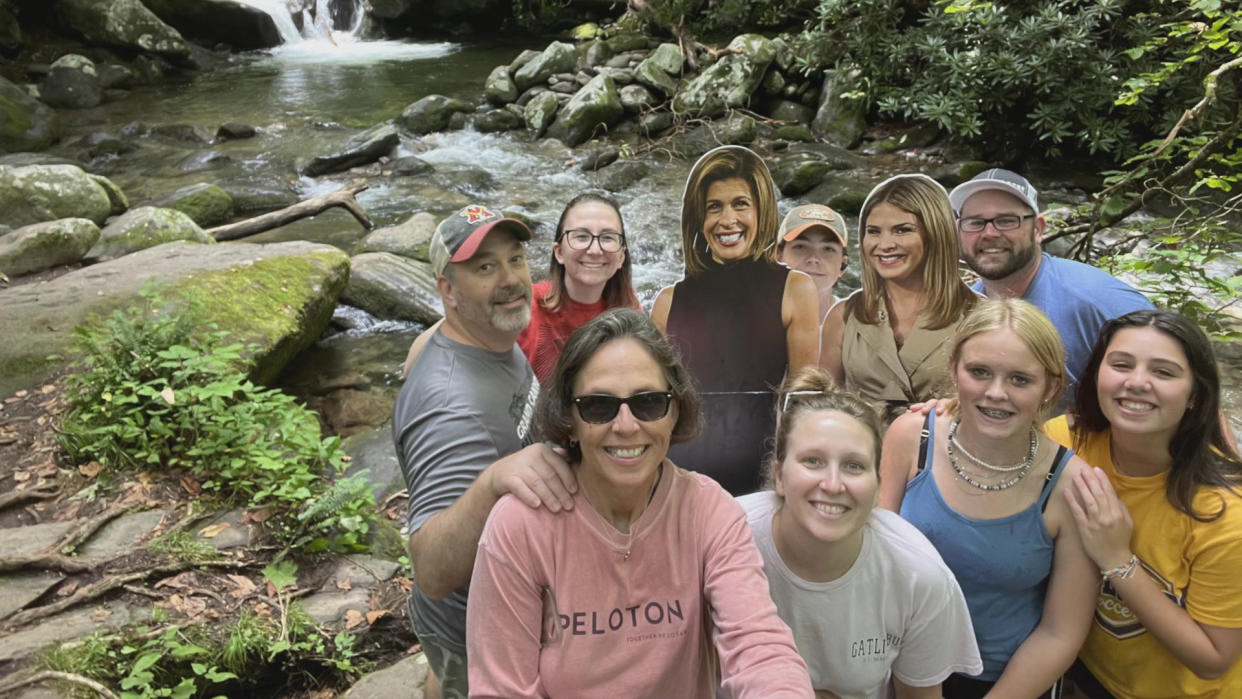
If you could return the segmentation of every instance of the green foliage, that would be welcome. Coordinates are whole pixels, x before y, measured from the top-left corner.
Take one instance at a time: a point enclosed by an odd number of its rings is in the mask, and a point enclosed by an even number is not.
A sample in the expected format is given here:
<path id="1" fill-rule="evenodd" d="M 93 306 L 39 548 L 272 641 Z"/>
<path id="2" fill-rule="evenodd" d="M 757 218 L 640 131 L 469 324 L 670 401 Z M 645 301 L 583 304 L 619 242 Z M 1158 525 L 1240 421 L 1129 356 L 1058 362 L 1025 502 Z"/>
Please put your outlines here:
<path id="1" fill-rule="evenodd" d="M 359 551 L 374 514 L 374 500 L 361 477 L 341 479 L 343 454 L 338 437 L 322 438 L 315 414 L 281 391 L 257 386 L 237 369 L 243 347 L 213 328 L 199 328 L 194 300 L 184 312 L 168 313 L 158 291 L 144 287 L 143 306 L 113 313 L 99 325 L 79 327 L 75 331 L 85 355 L 80 372 L 66 379 L 68 410 L 60 431 L 61 442 L 75 459 L 92 459 L 121 468 L 184 468 L 200 479 L 204 491 L 254 507 L 272 506 L 276 514 L 265 522 L 270 532 L 284 544 L 322 550 Z M 316 503 L 327 497 L 330 509 Z"/>
<path id="2" fill-rule="evenodd" d="M 150 638 L 142 637 L 131 640 L 110 640 L 97 634 L 73 646 L 55 648 L 44 655 L 42 661 L 50 669 L 79 675 L 117 686 L 121 699 L 146 699 L 156 697 L 171 697 L 175 699 L 188 699 L 211 687 L 236 679 L 236 674 L 219 669 L 212 641 L 201 630 L 170 627 L 162 633 Z"/>
<path id="3" fill-rule="evenodd" d="M 648 28 L 674 33 L 686 30 L 694 34 L 710 34 L 726 32 L 732 35 L 751 29 L 771 29 L 798 25 L 810 18 L 816 4 L 815 0 L 790 0 L 786 2 L 771 2 L 767 0 L 647 0 L 641 18 Z"/>
<path id="4" fill-rule="evenodd" d="M 218 557 L 217 551 L 210 543 L 203 541 L 186 531 L 175 531 L 164 535 L 151 542 L 147 547 L 150 552 L 158 554 L 169 555 L 179 560 L 194 563 L 201 563 Z"/>

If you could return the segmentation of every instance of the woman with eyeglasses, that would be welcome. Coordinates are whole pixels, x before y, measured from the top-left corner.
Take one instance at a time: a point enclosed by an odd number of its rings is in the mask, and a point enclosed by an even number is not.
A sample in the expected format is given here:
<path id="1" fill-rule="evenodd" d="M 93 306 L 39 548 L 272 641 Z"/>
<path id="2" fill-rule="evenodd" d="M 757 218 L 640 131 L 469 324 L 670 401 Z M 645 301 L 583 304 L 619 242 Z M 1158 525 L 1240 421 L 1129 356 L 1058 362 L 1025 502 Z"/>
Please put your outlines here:
<path id="1" fill-rule="evenodd" d="M 1242 697 L 1242 535 L 1242 458 L 1228 440 L 1218 416 L 1221 403 L 1219 372 L 1208 338 L 1190 319 L 1171 311 L 1141 309 L 1107 322 L 1094 346 L 1068 419 L 1063 415 L 1047 425 L 1050 437 L 1072 445 L 1092 467 L 1077 476 L 1066 496 L 1088 555 L 1100 572 L 1094 622 L 1070 675 L 1082 697 Z"/>
<path id="2" fill-rule="evenodd" d="M 818 290 L 809 276 L 776 263 L 778 222 L 776 188 L 766 166 L 756 153 L 739 146 L 725 146 L 706 153 L 691 169 L 684 192 L 681 222 L 685 274 L 682 281 L 661 291 L 652 306 L 652 318 L 677 349 L 703 392 L 706 432 L 703 438 L 675 449 L 672 455 L 683 467 L 710 475 L 736 496 L 759 489 L 766 441 L 773 429 L 772 390 L 789 373 L 818 360 Z"/>
<path id="3" fill-rule="evenodd" d="M 549 379 L 562 347 L 574 330 L 607 309 L 622 306 L 638 308 L 639 304 L 632 285 L 631 263 L 627 252 L 624 226 L 618 205 L 605 195 L 587 192 L 574 197 L 563 210 L 557 225 L 548 278 L 534 285 L 532 297 L 531 322 L 518 338 L 518 344 L 530 363 L 538 380 L 542 383 Z"/>
<path id="4" fill-rule="evenodd" d="M 948 389 L 947 356 L 957 326 L 978 298 L 961 279 L 958 272 L 959 242 L 947 193 L 939 183 L 924 174 L 907 174 L 890 178 L 874 188 L 863 203 L 859 225 L 863 288 L 832 308 L 822 327 L 820 364 L 847 390 L 886 406 L 886 425 L 912 404 L 936 397 Z"/>
<path id="5" fill-rule="evenodd" d="M 832 379 L 820 368 L 806 368 L 785 381 L 779 392 L 781 412 L 768 467 L 771 489 L 738 498 L 748 515 L 752 534 L 763 558 L 771 593 L 780 615 L 792 629 L 799 651 L 808 665 L 815 690 L 839 697 L 916 699 L 941 697 L 941 684 L 951 673 L 977 674 L 983 670 L 965 600 L 953 574 L 924 535 L 893 512 L 875 508 L 880 482 L 881 421 L 875 410 L 856 396 L 835 391 Z"/>
<path id="6" fill-rule="evenodd" d="M 699 402 L 692 381 L 672 348 L 646 316 L 630 309 L 611 309 L 573 333 L 539 399 L 535 425 L 542 438 L 564 449 L 579 481 L 573 509 L 558 513 L 532 508 L 507 495 L 493 507 L 479 543 L 466 618 L 471 697 L 582 697 L 587 696 L 713 698 L 719 679 L 733 698 L 813 697 L 808 676 L 788 628 L 777 616 L 741 507 L 709 478 L 677 468 L 666 456 L 669 445 L 692 440 L 699 430 Z"/>
<path id="7" fill-rule="evenodd" d="M 949 347 L 949 369 L 958 394 L 947 415 L 908 413 L 898 418 L 886 433 L 883 448 L 880 506 L 895 511 L 925 534 L 954 573 L 966 597 L 984 672 L 953 674 L 942 688 L 947 699 L 974 699 L 978 697 L 1059 697 L 1060 679 L 1073 662 L 1090 624 L 1098 577 L 1080 542 L 1075 522 L 1063 495 L 1086 465 L 1071 452 L 1047 439 L 1040 429 L 1064 388 L 1066 375 L 1060 336 L 1045 315 L 1026 301 L 1010 299 L 981 301 L 966 318 Z"/>

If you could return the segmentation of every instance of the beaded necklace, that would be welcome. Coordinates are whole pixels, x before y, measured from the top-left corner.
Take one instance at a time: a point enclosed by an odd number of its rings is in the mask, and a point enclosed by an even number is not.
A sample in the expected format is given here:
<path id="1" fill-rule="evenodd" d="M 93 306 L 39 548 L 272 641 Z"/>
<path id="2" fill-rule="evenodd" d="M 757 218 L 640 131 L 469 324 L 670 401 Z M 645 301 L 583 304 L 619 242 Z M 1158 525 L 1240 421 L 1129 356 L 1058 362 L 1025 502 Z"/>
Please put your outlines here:
<path id="1" fill-rule="evenodd" d="M 1032 428 L 1030 447 L 1026 459 L 1016 466 L 1017 474 L 1010 479 L 993 484 L 983 483 L 976 480 L 958 463 L 954 447 L 957 443 L 956 432 L 960 423 L 960 419 L 954 419 L 951 423 L 948 431 L 946 448 L 950 465 L 961 480 L 980 490 L 990 492 L 1008 489 L 1020 483 L 1032 468 L 1039 443 L 1038 433 Z M 1002 472 L 1015 470 L 1015 467 L 997 467 L 974 457 L 963 449 L 963 454 L 981 465 L 996 471 Z"/>

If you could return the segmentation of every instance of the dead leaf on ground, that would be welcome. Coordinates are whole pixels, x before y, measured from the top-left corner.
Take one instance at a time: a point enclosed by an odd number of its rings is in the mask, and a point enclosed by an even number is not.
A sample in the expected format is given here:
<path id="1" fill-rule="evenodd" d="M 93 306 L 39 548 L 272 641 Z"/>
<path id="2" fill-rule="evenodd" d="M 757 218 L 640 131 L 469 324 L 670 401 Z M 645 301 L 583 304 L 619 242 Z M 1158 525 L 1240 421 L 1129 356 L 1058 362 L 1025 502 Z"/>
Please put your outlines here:
<path id="1" fill-rule="evenodd" d="M 151 472 L 147 471 L 142 471 L 135 475 L 138 483 L 145 487 L 150 487 L 153 482 L 153 476 Z"/>
<path id="2" fill-rule="evenodd" d="M 41 387 L 41 393 L 46 394 L 54 392 L 56 390 L 56 386 L 53 384 L 48 384 Z"/>
<path id="3" fill-rule="evenodd" d="M 28 395 L 28 391 L 24 389 L 16 391 L 13 395 L 14 398 L 23 398 Z"/>
<path id="4" fill-rule="evenodd" d="M 99 607 L 92 612 L 91 619 L 96 622 L 101 622 L 109 618 L 112 614 L 112 610 L 103 607 Z"/>
<path id="5" fill-rule="evenodd" d="M 24 471 L 16 471 L 12 474 L 15 481 L 20 483 L 25 482 L 30 479 L 31 473 Z"/>
<path id="6" fill-rule="evenodd" d="M 365 615 L 368 625 L 373 625 L 375 621 L 383 617 L 391 614 L 390 610 L 384 609 L 379 610 L 374 610 L 369 612 Z"/>
<path id="7" fill-rule="evenodd" d="M 230 593 L 235 599 L 240 599 L 245 597 L 252 593 L 257 589 L 257 585 L 251 580 L 245 576 L 233 574 L 227 574 L 226 577 L 233 582 L 237 588 Z"/>
<path id="8" fill-rule="evenodd" d="M 88 478 L 94 478 L 103 470 L 103 466 L 97 461 L 92 461 L 77 467 L 80 474 Z"/>
<path id="9" fill-rule="evenodd" d="M 259 617 L 268 618 L 272 618 L 272 610 L 270 606 L 263 602 L 257 602 L 252 608 L 253 612 Z"/>
<path id="10" fill-rule="evenodd" d="M 225 530 L 231 527 L 231 524 L 227 522 L 222 522 L 202 528 L 198 533 L 202 538 L 213 538 Z"/>
<path id="11" fill-rule="evenodd" d="M 185 599 L 181 610 L 188 616 L 192 618 L 200 616 L 207 608 L 207 602 L 204 598 L 195 596 Z"/>
<path id="12" fill-rule="evenodd" d="M 413 588 L 413 583 L 411 578 L 402 576 L 395 579 L 398 585 L 407 593 L 412 592 Z"/>
<path id="13" fill-rule="evenodd" d="M 48 415 L 40 415 L 36 420 L 36 425 L 42 426 L 46 424 L 48 420 Z"/>
<path id="14" fill-rule="evenodd" d="M 78 589 L 78 583 L 75 581 L 69 581 L 58 589 L 56 593 L 58 597 L 67 597 L 73 594 Z"/>
<path id="15" fill-rule="evenodd" d="M 155 583 L 154 587 L 169 587 L 179 589 L 193 589 L 195 586 L 193 571 L 186 571 L 161 580 Z"/>
<path id="16" fill-rule="evenodd" d="M 82 500 L 74 500 L 67 503 L 64 508 L 58 511 L 53 515 L 53 519 L 58 522 L 63 522 L 77 519 L 79 514 L 86 502 Z"/>
<path id="17" fill-rule="evenodd" d="M 260 508 L 249 510 L 244 513 L 241 521 L 244 523 L 254 522 L 255 523 L 263 523 L 272 517 L 276 512 L 275 507 L 266 506 Z"/>
<path id="18" fill-rule="evenodd" d="M 359 611 L 355 609 L 348 609 L 345 615 L 346 629 L 352 629 L 357 627 L 364 623 L 366 620 L 363 614 Z"/>
<path id="19" fill-rule="evenodd" d="M 341 580 L 337 580 L 335 583 L 335 587 L 340 590 L 344 591 L 348 591 L 352 590 L 352 583 L 346 579 Z"/>
<path id="20" fill-rule="evenodd" d="M 198 481 L 191 477 L 187 476 L 180 477 L 180 485 L 188 494 L 196 496 L 201 493 L 202 488 Z"/>

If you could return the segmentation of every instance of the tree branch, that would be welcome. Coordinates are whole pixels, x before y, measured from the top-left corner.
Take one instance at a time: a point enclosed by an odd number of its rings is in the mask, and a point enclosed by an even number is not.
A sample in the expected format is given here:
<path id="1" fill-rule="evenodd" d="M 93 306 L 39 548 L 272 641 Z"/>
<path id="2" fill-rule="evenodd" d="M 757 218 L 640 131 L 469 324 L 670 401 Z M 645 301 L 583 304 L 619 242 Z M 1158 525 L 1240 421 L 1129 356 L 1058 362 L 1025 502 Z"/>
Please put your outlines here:
<path id="1" fill-rule="evenodd" d="M 374 224 L 359 203 L 355 200 L 355 195 L 369 188 L 369 185 L 358 183 L 330 193 L 310 198 L 285 208 L 245 220 L 209 229 L 205 231 L 219 241 L 236 239 L 252 235 L 288 224 L 300 219 L 316 215 L 330 208 L 337 207 L 344 208 L 362 225 L 369 230 L 374 228 Z"/>
<path id="2" fill-rule="evenodd" d="M 80 675 L 57 671 L 45 670 L 24 678 L 19 679 L 4 685 L 0 685 L 0 695 L 9 693 L 28 685 L 54 680 L 74 683 L 88 688 L 107 699 L 119 699 L 116 694 L 100 683 Z"/>

